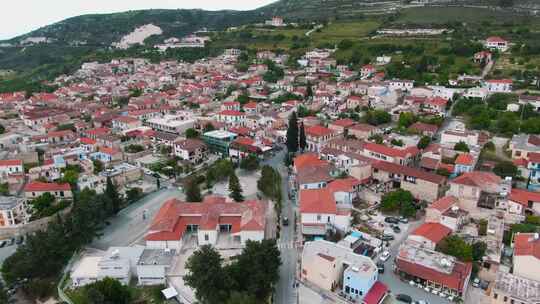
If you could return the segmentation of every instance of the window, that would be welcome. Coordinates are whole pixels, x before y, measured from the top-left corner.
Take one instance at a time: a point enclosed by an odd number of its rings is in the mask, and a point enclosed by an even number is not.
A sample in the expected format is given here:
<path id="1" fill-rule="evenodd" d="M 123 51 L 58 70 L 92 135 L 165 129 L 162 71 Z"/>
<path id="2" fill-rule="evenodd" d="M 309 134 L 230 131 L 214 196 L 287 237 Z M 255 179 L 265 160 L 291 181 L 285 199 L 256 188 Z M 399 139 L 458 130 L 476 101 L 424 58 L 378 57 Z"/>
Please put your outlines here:
<path id="1" fill-rule="evenodd" d="M 317 215 L 317 221 L 320 221 L 321 219 L 321 215 Z"/>
<path id="2" fill-rule="evenodd" d="M 206 233 L 204 237 L 206 242 L 207 241 L 209 240 L 209 235 L 207 234 Z"/>
<path id="3" fill-rule="evenodd" d="M 327 222 L 330 223 L 330 216 L 327 217 Z"/>
<path id="4" fill-rule="evenodd" d="M 504 302 L 506 303 L 508 298 L 506 297 L 508 296 L 504 296 L 503 301 Z"/>

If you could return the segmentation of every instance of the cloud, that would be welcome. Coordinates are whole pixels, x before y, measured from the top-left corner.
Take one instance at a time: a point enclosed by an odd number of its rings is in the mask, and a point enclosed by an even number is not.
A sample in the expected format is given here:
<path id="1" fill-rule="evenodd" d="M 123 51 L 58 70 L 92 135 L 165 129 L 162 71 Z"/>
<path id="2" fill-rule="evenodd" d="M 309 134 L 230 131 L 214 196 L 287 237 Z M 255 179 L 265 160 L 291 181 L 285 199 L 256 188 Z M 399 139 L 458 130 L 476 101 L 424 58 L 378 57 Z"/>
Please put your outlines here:
<path id="1" fill-rule="evenodd" d="M 209 10 L 231 9 L 240 10 L 250 10 L 273 2 L 277 0 L 231 0 L 227 1 L 221 0 L 90 0 L 9 0 L 2 4 L 2 18 L 0 18 L 0 39 L 8 39 L 31 31 L 43 26 L 48 25 L 63 20 L 67 18 L 84 14 L 99 13 L 109 13 L 133 10 L 157 8 L 169 9 L 188 8 L 186 9 L 197 8 Z"/>

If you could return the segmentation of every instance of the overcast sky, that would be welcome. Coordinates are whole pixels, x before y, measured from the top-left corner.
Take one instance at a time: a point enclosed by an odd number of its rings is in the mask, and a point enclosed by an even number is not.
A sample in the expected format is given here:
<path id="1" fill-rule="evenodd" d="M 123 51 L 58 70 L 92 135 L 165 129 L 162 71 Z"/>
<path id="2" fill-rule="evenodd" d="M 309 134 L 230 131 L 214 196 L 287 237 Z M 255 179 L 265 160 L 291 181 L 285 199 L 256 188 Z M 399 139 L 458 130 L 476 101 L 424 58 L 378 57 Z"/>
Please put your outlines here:
<path id="1" fill-rule="evenodd" d="M 177 8 L 198 8 L 210 10 L 228 9 L 243 10 L 253 9 L 270 3 L 276 0 L 2 0 L 0 6 L 2 13 L 0 20 L 0 40 L 7 39 L 23 34 L 43 26 L 71 17 L 84 14 L 97 13 L 107 13 L 141 9 L 160 8 L 176 9 Z"/>

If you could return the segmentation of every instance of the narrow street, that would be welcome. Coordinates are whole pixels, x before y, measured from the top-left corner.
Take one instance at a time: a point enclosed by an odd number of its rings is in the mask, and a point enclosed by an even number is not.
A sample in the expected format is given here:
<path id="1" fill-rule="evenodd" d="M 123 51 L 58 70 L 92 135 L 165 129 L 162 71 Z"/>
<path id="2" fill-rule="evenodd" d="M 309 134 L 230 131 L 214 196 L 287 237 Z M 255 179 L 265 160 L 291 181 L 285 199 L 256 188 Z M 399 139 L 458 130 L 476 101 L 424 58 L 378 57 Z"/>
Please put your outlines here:
<path id="1" fill-rule="evenodd" d="M 268 160 L 263 163 L 270 166 L 281 174 L 282 182 L 282 194 L 283 198 L 282 217 L 287 217 L 289 220 L 289 225 L 285 226 L 281 226 L 280 238 L 278 240 L 278 248 L 280 248 L 282 264 L 280 268 L 280 279 L 275 289 L 274 299 L 274 303 L 281 304 L 288 304 L 297 303 L 297 293 L 294 287 L 298 255 L 294 238 L 295 232 L 294 228 L 295 224 L 295 208 L 292 203 L 288 198 L 288 172 L 283 163 L 283 159 L 287 150 L 284 149 Z"/>

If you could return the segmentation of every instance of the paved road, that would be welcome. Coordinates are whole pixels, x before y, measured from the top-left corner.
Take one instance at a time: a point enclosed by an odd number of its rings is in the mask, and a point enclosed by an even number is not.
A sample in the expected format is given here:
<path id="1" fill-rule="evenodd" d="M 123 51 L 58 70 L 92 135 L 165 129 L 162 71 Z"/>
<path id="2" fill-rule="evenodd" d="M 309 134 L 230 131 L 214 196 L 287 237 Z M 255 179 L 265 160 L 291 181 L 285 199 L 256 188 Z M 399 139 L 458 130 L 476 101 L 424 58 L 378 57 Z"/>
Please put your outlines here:
<path id="1" fill-rule="evenodd" d="M 398 251 L 399 247 L 405 240 L 408 235 L 415 229 L 423 223 L 422 221 L 410 222 L 408 231 L 400 234 L 401 239 L 393 243 L 390 248 L 391 258 L 384 263 L 385 267 L 385 273 L 379 275 L 379 280 L 387 285 L 389 289 L 394 296 L 400 293 L 403 293 L 411 296 L 414 301 L 419 300 L 425 300 L 432 304 L 449 304 L 451 302 L 440 297 L 426 292 L 422 289 L 414 287 L 408 284 L 408 282 L 401 281 L 399 277 L 393 271 L 393 261 Z"/>
<path id="2" fill-rule="evenodd" d="M 290 225 L 281 227 L 280 239 L 278 241 L 278 246 L 281 253 L 282 265 L 280 268 L 280 279 L 276 287 L 274 303 L 281 304 L 288 304 L 297 303 L 297 290 L 293 286 L 295 280 L 298 254 L 294 244 L 294 218 L 295 208 L 292 203 L 288 198 L 288 172 L 283 163 L 283 159 L 286 152 L 283 149 L 272 158 L 264 162 L 280 172 L 282 180 L 282 192 L 283 200 L 282 217 L 287 217 L 290 221 Z"/>
<path id="3" fill-rule="evenodd" d="M 135 203 L 120 211 L 118 215 L 108 220 L 111 224 L 105 228 L 101 237 L 93 242 L 89 247 L 92 247 L 104 250 L 111 246 L 127 246 L 141 239 L 148 229 L 152 220 L 164 202 L 169 199 L 174 197 L 183 198 L 183 194 L 175 188 L 167 188 L 150 194 Z M 143 214 L 146 209 L 146 219 L 143 221 Z"/>

